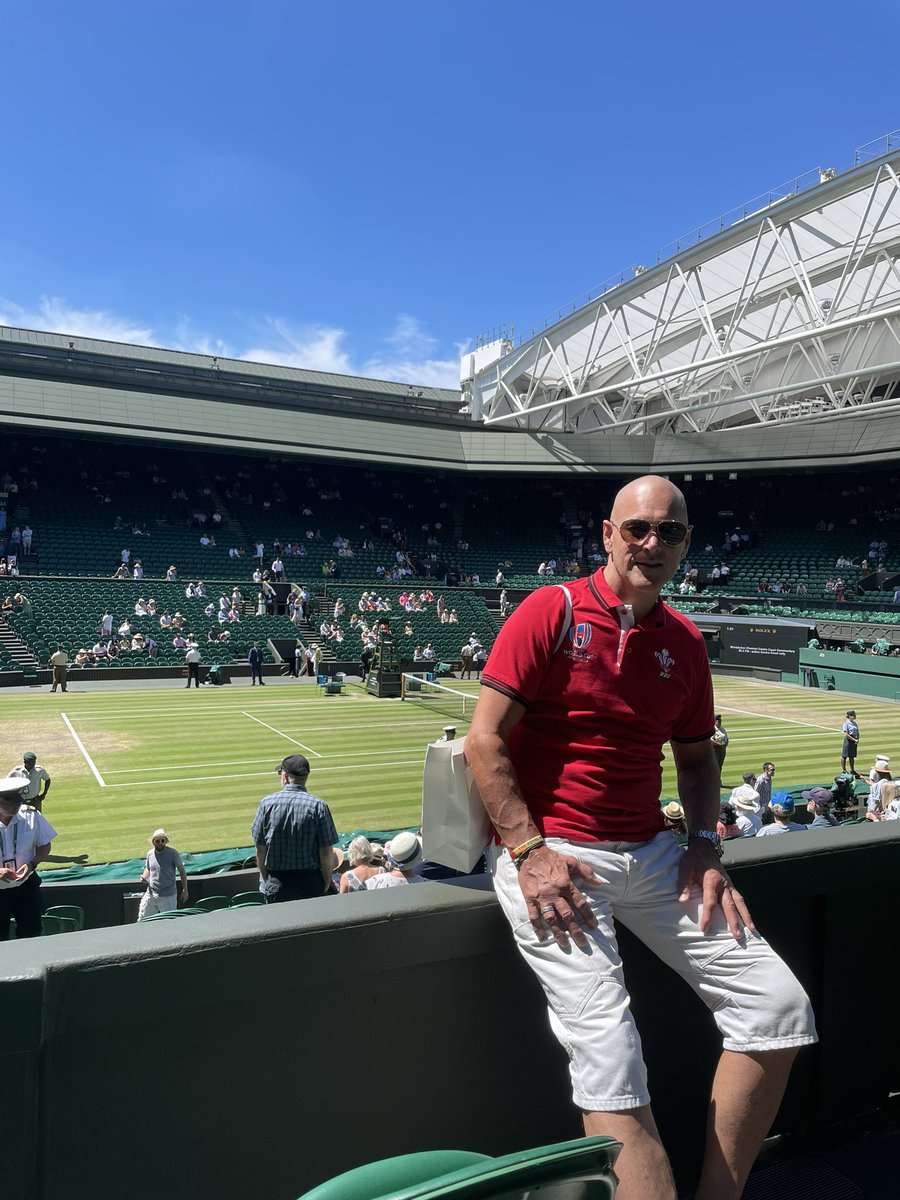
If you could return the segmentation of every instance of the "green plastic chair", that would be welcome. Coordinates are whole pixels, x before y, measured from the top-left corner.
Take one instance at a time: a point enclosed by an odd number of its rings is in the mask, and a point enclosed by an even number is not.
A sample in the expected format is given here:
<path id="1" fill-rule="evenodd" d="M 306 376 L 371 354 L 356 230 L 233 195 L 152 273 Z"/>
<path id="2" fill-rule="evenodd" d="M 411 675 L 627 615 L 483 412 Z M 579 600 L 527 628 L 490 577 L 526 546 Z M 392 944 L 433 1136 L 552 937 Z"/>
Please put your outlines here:
<path id="1" fill-rule="evenodd" d="M 44 912 L 44 916 L 52 916 L 65 918 L 74 920 L 79 931 L 84 929 L 84 911 L 82 907 L 74 905 L 59 905 L 48 907 Z"/>
<path id="2" fill-rule="evenodd" d="M 193 906 L 205 912 L 209 912 L 221 909 L 228 908 L 230 903 L 229 897 L 225 896 L 214 895 L 201 898 Z"/>
<path id="3" fill-rule="evenodd" d="M 43 936 L 53 935 L 71 932 L 75 932 L 79 929 L 76 922 L 73 918 L 50 915 L 45 913 L 42 917 L 41 927 Z"/>
<path id="4" fill-rule="evenodd" d="M 579 1183 L 579 1200 L 607 1200 L 615 1195 L 617 1183 L 613 1168 L 622 1145 L 611 1137 L 599 1136 L 560 1143 L 496 1158 L 466 1151 L 439 1151 L 418 1153 L 382 1160 L 347 1172 L 305 1193 L 299 1200 L 527 1200 L 538 1193 L 547 1200 L 573 1195 L 572 1183 Z M 558 1192 L 554 1185 L 563 1185 Z"/>
<path id="5" fill-rule="evenodd" d="M 263 905 L 267 902 L 260 892 L 245 892 L 237 894 L 231 898 L 230 907 L 253 905 Z"/>
<path id="6" fill-rule="evenodd" d="M 167 920 L 200 915 L 206 915 L 204 910 L 198 907 L 192 906 L 179 909 L 174 909 L 152 914 L 142 919 L 141 924 L 151 921 Z"/>

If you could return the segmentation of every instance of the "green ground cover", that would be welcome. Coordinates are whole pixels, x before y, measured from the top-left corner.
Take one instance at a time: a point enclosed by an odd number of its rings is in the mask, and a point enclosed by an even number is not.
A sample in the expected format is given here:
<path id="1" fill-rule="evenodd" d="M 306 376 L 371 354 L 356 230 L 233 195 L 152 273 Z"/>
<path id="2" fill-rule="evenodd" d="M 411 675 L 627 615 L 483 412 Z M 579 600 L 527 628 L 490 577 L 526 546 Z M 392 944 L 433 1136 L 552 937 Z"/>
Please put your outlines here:
<path id="1" fill-rule="evenodd" d="M 104 690 L 98 683 L 64 694 L 0 695 L 4 758 L 0 770 L 9 771 L 25 749 L 34 749 L 55 780 L 44 812 L 60 832 L 55 847 L 60 854 L 89 853 L 92 863 L 142 856 L 150 831 L 162 824 L 179 848 L 194 852 L 249 844 L 249 826 L 259 798 L 278 786 L 274 768 L 285 754 L 300 750 L 313 764 L 309 788 L 329 802 L 341 833 L 363 828 L 388 829 L 418 824 L 424 747 L 453 718 L 462 734 L 469 722 L 454 703 L 379 701 L 352 687 L 339 696 L 326 696 L 309 685 L 276 684 L 251 690 L 246 683 L 187 692 L 178 682 L 147 690 Z M 730 788 L 739 782 L 742 772 L 772 758 L 778 768 L 776 787 L 829 781 L 839 769 L 840 729 L 847 707 L 857 708 L 863 740 L 858 768 L 865 774 L 876 752 L 891 754 L 900 768 L 896 704 L 740 680 L 717 679 L 716 698 L 731 739 L 723 782 Z M 674 771 L 669 757 L 664 766 L 663 794 L 676 795 Z M 475 696 L 479 685 L 457 681 L 454 685 Z"/>

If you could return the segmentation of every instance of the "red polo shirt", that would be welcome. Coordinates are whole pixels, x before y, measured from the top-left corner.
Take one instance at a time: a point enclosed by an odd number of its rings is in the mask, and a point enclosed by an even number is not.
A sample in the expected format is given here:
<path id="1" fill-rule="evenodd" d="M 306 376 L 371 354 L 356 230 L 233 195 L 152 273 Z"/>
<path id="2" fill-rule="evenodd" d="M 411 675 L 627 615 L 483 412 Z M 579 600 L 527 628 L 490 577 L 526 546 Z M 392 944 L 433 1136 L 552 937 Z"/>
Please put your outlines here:
<path id="1" fill-rule="evenodd" d="M 482 682 L 524 705 L 527 711 L 509 738 L 510 755 L 531 816 L 543 834 L 578 841 L 647 841 L 664 828 L 660 810 L 662 747 L 667 740 L 686 742 L 708 739 L 714 731 L 712 682 L 702 633 L 689 621 L 660 601 L 646 618 L 634 625 L 631 608 L 619 601 L 600 572 L 565 585 L 572 599 L 572 622 L 560 641 L 568 620 L 566 600 L 561 586 L 542 587 L 525 599 L 504 624 L 483 673 Z"/>

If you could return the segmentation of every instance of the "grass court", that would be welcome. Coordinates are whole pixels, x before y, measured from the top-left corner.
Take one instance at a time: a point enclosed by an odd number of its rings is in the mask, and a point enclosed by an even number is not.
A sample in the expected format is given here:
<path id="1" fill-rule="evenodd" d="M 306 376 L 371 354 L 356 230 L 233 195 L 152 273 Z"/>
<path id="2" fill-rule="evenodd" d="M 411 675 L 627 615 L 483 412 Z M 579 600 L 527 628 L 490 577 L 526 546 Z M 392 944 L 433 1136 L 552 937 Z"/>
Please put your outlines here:
<path id="1" fill-rule="evenodd" d="M 342 695 L 326 696 L 312 686 L 277 682 L 263 690 L 242 682 L 220 689 L 187 690 L 178 682 L 147 690 L 104 691 L 100 684 L 77 682 L 69 693 L 0 696 L 5 758 L 0 768 L 5 773 L 31 748 L 54 778 L 44 812 L 60 833 L 53 847 L 60 854 L 89 853 L 91 863 L 142 856 L 151 830 L 164 825 L 178 848 L 192 852 L 249 845 L 249 827 L 259 798 L 278 787 L 275 767 L 287 753 L 301 752 L 311 761 L 310 790 L 328 801 L 341 833 L 362 828 L 388 830 L 419 823 L 423 748 L 452 720 L 462 734 L 468 726 L 478 683 L 451 681 L 469 700 L 448 699 L 407 701 L 374 699 L 352 685 Z M 731 738 L 723 783 L 734 787 L 745 769 L 758 769 L 767 757 L 777 764 L 776 788 L 829 782 L 840 768 L 841 726 L 847 707 L 856 708 L 861 730 L 860 771 L 865 774 L 878 752 L 900 757 L 897 735 L 897 706 L 892 702 L 755 682 L 716 678 L 716 703 Z M 675 796 L 675 770 L 668 755 L 664 766 L 663 795 Z"/>

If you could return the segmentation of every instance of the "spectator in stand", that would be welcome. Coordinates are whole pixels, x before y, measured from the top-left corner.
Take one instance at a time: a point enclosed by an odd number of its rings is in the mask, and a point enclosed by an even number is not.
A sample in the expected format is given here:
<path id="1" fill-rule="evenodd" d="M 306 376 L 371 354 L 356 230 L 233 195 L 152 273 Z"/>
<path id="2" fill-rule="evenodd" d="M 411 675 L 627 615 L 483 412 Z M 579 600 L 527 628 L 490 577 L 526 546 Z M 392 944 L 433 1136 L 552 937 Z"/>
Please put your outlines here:
<path id="1" fill-rule="evenodd" d="M 758 830 L 756 836 L 761 836 L 781 834 L 789 832 L 806 831 L 806 826 L 791 820 L 794 812 L 794 800 L 786 793 L 780 792 L 775 794 L 774 800 L 771 806 L 774 817 L 774 821 Z"/>
<path id="2" fill-rule="evenodd" d="M 25 556 L 30 556 L 32 545 L 33 531 L 28 522 L 22 529 L 22 551 Z"/>
<path id="3" fill-rule="evenodd" d="M 729 801 L 722 804 L 717 823 L 717 834 L 724 840 L 741 836 L 740 830 L 737 824 L 737 812 L 734 805 Z"/>
<path id="4" fill-rule="evenodd" d="M 385 847 L 386 862 L 384 871 L 373 875 L 365 883 L 366 890 L 379 890 L 426 881 L 420 872 L 423 861 L 423 856 L 421 843 L 414 833 L 404 831 L 394 837 Z"/>
<path id="5" fill-rule="evenodd" d="M 768 808 L 771 804 L 771 789 L 775 774 L 775 765 L 770 762 L 765 762 L 762 767 L 762 774 L 756 778 L 755 788 L 759 796 L 761 808 Z"/>
<path id="6" fill-rule="evenodd" d="M 330 889 L 333 864 L 332 847 L 338 839 L 330 811 L 325 802 L 307 791 L 310 764 L 304 755 L 296 754 L 284 759 L 279 768 L 281 788 L 261 800 L 251 828 L 251 836 L 255 845 L 261 889 L 268 904 L 320 896 Z"/>
<path id="7" fill-rule="evenodd" d="M 167 570 L 165 577 L 167 581 L 177 581 L 177 570 L 174 564 L 171 564 Z"/>
<path id="8" fill-rule="evenodd" d="M 890 805 L 897 795 L 897 788 L 891 777 L 890 770 L 883 760 L 877 760 L 871 771 L 875 774 L 874 782 L 870 783 L 869 795 L 867 801 L 866 821 L 879 821 L 883 819 L 886 808 Z"/>
<path id="9" fill-rule="evenodd" d="M 732 791 L 730 801 L 738 811 L 736 824 L 741 837 L 755 836 L 762 827 L 759 805 L 759 795 L 755 789 L 745 783 Z"/>
<path id="10" fill-rule="evenodd" d="M 374 876 L 382 873 L 384 862 L 384 851 L 382 846 L 374 846 L 363 834 L 352 839 L 348 847 L 348 860 L 350 869 L 341 876 L 340 894 L 365 890 L 367 881 Z"/>
<path id="11" fill-rule="evenodd" d="M 809 826 L 810 829 L 814 829 L 838 826 L 840 822 L 833 814 L 833 797 L 831 791 L 823 787 L 815 787 L 802 793 L 803 799 L 807 801 L 807 811 L 814 817 Z"/>

